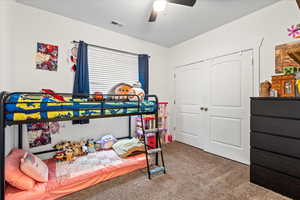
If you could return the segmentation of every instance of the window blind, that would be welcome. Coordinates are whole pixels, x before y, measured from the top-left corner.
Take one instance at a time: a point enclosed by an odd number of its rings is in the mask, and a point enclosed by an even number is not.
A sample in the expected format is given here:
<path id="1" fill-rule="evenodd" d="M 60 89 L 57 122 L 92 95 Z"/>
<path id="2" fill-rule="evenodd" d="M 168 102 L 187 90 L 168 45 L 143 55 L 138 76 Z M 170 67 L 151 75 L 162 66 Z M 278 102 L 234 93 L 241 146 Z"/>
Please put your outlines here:
<path id="1" fill-rule="evenodd" d="M 108 93 L 111 88 L 118 83 L 122 82 L 131 84 L 136 81 L 139 77 L 138 70 L 138 56 L 121 53 L 99 48 L 90 46 L 88 48 L 88 59 L 89 75 L 90 89 L 90 93 L 93 93 L 97 91 L 105 93 Z"/>

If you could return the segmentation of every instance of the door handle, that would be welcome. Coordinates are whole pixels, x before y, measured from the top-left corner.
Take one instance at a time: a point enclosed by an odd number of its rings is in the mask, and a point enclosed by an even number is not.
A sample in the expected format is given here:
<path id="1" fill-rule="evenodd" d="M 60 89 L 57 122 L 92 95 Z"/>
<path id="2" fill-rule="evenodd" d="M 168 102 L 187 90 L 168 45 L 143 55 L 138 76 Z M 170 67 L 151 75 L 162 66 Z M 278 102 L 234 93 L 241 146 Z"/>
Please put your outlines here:
<path id="1" fill-rule="evenodd" d="M 203 111 L 204 109 L 204 107 L 201 107 L 200 110 Z"/>
<path id="2" fill-rule="evenodd" d="M 205 113 L 207 110 L 208 112 L 208 108 L 204 108 Z"/>

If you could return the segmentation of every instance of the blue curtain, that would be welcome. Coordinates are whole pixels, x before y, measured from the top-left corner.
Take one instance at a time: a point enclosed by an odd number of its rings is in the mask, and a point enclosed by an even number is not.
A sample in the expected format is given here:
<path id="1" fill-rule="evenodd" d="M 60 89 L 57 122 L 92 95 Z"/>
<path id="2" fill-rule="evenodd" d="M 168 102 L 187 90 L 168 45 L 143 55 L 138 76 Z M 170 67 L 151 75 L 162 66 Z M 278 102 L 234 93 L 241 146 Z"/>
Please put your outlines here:
<path id="1" fill-rule="evenodd" d="M 80 41 L 79 44 L 78 49 L 77 62 L 76 66 L 77 66 L 76 70 L 75 75 L 73 90 L 73 94 L 87 94 L 87 98 L 90 91 L 89 88 L 89 81 L 88 62 L 88 52 L 87 47 L 88 45 L 82 41 Z M 73 124 L 85 124 L 89 123 L 89 120 L 77 120 L 73 121 Z M 75 97 L 77 96 L 75 95 L 74 95 Z"/>
<path id="2" fill-rule="evenodd" d="M 139 69 L 138 67 L 139 75 L 139 80 L 141 83 L 143 89 L 144 89 L 146 95 L 149 91 L 149 56 L 144 54 L 138 56 L 139 58 Z"/>

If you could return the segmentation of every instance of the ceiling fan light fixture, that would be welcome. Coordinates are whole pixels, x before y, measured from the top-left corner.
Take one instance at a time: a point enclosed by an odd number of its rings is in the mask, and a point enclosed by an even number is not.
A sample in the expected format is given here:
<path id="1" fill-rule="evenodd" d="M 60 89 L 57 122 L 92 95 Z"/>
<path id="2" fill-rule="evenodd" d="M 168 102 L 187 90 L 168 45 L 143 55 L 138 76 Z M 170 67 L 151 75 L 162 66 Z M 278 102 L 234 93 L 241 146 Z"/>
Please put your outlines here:
<path id="1" fill-rule="evenodd" d="M 153 10 L 156 12 L 161 12 L 165 10 L 167 2 L 166 0 L 156 0 L 153 4 Z"/>

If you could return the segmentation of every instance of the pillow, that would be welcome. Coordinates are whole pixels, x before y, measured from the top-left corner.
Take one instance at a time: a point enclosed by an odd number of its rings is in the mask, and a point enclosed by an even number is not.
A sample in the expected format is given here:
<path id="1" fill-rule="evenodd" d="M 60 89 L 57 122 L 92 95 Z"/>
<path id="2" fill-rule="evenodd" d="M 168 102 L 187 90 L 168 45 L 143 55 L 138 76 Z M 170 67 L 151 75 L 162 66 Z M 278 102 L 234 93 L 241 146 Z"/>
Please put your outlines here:
<path id="1" fill-rule="evenodd" d="M 21 163 L 20 168 L 23 173 L 35 180 L 39 182 L 47 182 L 48 180 L 48 168 L 47 166 L 41 159 L 34 155 L 26 152 L 22 159 L 21 158 Z"/>
<path id="2" fill-rule="evenodd" d="M 26 152 L 24 150 L 18 149 L 13 149 L 7 157 L 6 156 L 5 163 L 5 180 L 12 186 L 18 189 L 23 190 L 28 190 L 32 189 L 35 185 L 35 180 L 30 177 L 29 177 L 20 170 L 20 161 Z"/>
<path id="3" fill-rule="evenodd" d="M 141 143 L 138 139 L 134 138 L 130 139 L 126 139 L 120 140 L 114 144 L 112 146 L 115 151 L 121 158 L 125 158 L 133 154 L 133 153 L 140 152 L 144 152 L 145 150 L 144 144 Z"/>

